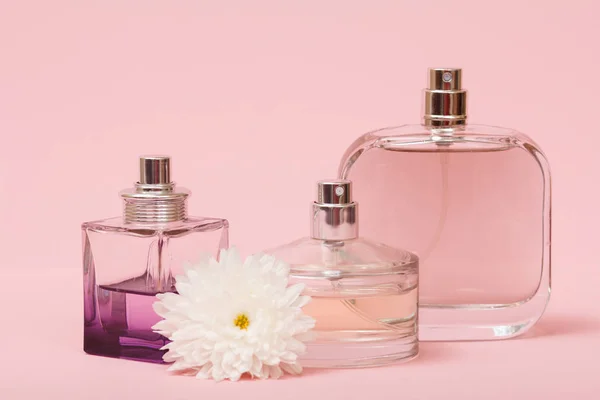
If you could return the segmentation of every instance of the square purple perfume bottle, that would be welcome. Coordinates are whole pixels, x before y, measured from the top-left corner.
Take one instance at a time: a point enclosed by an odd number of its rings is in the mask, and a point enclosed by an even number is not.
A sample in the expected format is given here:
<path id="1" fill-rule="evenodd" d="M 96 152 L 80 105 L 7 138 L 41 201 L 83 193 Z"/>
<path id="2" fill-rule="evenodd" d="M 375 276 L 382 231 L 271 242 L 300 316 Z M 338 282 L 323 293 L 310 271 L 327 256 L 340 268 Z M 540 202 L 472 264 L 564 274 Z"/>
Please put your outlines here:
<path id="1" fill-rule="evenodd" d="M 88 354 L 150 362 L 161 362 L 164 351 L 160 350 L 167 342 L 166 338 L 154 332 L 151 327 L 160 320 L 152 308 L 156 294 L 175 291 L 175 276 L 181 272 L 185 262 L 194 260 L 204 252 L 217 257 L 220 249 L 228 247 L 228 223 L 226 219 L 187 216 L 187 200 L 191 191 L 177 186 L 170 180 L 171 164 L 168 156 L 142 156 L 140 160 L 140 178 L 134 188 L 121 191 L 124 207 L 123 216 L 82 224 L 83 243 L 84 295 L 84 350 Z"/>

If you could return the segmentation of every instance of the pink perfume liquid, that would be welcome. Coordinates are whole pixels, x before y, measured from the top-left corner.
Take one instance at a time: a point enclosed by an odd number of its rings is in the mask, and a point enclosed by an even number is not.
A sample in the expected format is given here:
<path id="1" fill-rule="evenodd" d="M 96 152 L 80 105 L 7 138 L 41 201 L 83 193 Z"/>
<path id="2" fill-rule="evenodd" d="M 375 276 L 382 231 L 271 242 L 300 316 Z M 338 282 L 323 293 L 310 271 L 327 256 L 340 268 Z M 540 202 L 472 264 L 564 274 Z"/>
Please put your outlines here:
<path id="1" fill-rule="evenodd" d="M 531 156 L 518 146 L 491 151 L 451 151 L 423 152 L 374 149 L 365 153 L 355 166 L 349 177 L 356 182 L 370 182 L 355 185 L 356 197 L 361 199 L 361 232 L 377 240 L 392 245 L 400 243 L 420 256 L 420 300 L 422 305 L 491 304 L 507 304 L 525 300 L 535 294 L 541 279 L 543 244 L 542 216 L 543 181 L 540 170 Z M 385 191 L 386 196 L 377 195 Z M 390 182 L 394 183 L 392 192 Z"/>
<path id="2" fill-rule="evenodd" d="M 458 140 L 439 145 L 428 140 L 407 146 L 393 140 L 368 148 L 347 163 L 342 176 L 354 182 L 355 194 L 361 206 L 361 233 L 390 246 L 401 245 L 418 255 L 420 260 L 420 281 L 419 296 L 421 340 L 461 340 L 511 337 L 529 328 L 540 316 L 549 297 L 549 182 L 534 147 L 504 139 L 494 144 L 490 141 L 480 143 Z"/>
<path id="3" fill-rule="evenodd" d="M 413 333 L 417 315 L 417 289 L 416 285 L 406 288 L 401 285 L 393 285 L 371 288 L 364 294 L 357 290 L 344 292 L 336 290 L 337 297 L 319 296 L 319 293 L 312 294 L 307 290 L 307 294 L 313 296 L 311 302 L 304 307 L 304 312 L 317 320 L 314 329 L 319 339 L 327 340 L 335 333 L 335 339 L 341 341 L 339 331 L 343 331 L 346 336 L 345 341 L 362 337 L 384 337 L 387 333 L 391 337 L 397 337 L 400 327 L 409 327 L 409 333 Z"/>
<path id="4" fill-rule="evenodd" d="M 306 368 L 335 367 L 353 368 L 388 364 L 411 360 L 417 356 L 418 282 L 416 269 L 407 269 L 403 274 L 378 275 L 371 277 L 343 277 L 316 285 L 308 283 L 309 279 L 301 275 L 296 276 L 293 269 L 291 273 L 291 282 L 302 282 L 307 285 L 304 294 L 312 296 L 311 302 L 303 308 L 304 312 L 314 318 L 316 323 L 312 333 L 314 339 L 307 344 L 307 353 L 299 358 Z"/>

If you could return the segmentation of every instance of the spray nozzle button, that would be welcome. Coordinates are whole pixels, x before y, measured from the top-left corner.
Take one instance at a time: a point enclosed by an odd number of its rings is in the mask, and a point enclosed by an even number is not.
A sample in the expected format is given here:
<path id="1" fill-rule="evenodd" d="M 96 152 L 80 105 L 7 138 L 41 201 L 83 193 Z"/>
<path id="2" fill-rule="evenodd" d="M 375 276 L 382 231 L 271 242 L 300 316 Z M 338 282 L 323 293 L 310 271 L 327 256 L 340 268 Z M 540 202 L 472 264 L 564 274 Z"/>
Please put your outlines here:
<path id="1" fill-rule="evenodd" d="M 457 68 L 431 68 L 429 71 L 429 86 L 428 84 L 430 90 L 461 90 L 462 70 Z"/>

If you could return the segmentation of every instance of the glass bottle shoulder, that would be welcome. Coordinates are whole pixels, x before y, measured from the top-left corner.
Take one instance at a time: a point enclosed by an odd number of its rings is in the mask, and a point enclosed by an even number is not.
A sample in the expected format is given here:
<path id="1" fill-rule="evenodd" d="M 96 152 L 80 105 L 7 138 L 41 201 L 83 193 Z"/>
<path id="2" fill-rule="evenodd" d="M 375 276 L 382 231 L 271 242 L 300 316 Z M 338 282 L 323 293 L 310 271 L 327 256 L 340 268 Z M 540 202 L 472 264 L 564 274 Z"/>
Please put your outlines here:
<path id="1" fill-rule="evenodd" d="M 359 276 L 416 273 L 418 266 L 418 260 L 417 256 L 407 251 L 390 247 L 384 244 L 371 242 L 362 238 L 343 241 L 324 241 L 306 237 L 265 252 L 287 262 L 290 266 L 292 275 L 297 275 L 332 278 L 336 275 L 345 276 Z"/>
<path id="2" fill-rule="evenodd" d="M 341 177 L 346 177 L 350 169 L 363 153 L 372 149 L 380 149 L 388 151 L 427 153 L 426 152 L 448 153 L 455 152 L 483 152 L 504 151 L 517 148 L 523 149 L 532 155 L 540 164 L 543 170 L 548 169 L 547 161 L 540 147 L 528 136 L 514 129 L 492 126 L 470 124 L 458 127 L 445 128 L 441 127 L 429 127 L 422 125 L 415 124 L 383 128 L 363 134 L 350 145 L 342 158 L 339 173 Z"/>
<path id="3" fill-rule="evenodd" d="M 165 223 L 150 223 L 146 224 L 125 222 L 122 216 L 86 222 L 82 224 L 82 230 L 92 231 L 100 233 L 115 233 L 128 234 L 136 236 L 152 236 L 159 232 L 165 236 L 174 237 L 182 236 L 194 232 L 206 232 L 215 231 L 228 228 L 229 224 L 226 219 L 219 218 L 190 216 L 183 220 Z"/>

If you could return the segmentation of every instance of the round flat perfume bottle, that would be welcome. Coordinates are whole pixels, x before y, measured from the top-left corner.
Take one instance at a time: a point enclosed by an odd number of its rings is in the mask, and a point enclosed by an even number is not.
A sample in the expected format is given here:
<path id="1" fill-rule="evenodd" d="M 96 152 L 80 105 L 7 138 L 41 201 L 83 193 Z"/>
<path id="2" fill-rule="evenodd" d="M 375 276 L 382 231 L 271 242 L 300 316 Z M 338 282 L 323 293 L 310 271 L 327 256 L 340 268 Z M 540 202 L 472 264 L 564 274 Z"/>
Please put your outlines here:
<path id="1" fill-rule="evenodd" d="M 307 346 L 307 353 L 300 358 L 304 367 L 344 368 L 378 366 L 410 360 L 418 354 L 417 326 L 418 306 L 418 257 L 412 253 L 359 237 L 358 230 L 358 204 L 352 200 L 352 183 L 343 179 L 318 182 L 317 201 L 311 205 L 311 237 L 306 237 L 266 252 L 290 264 L 290 283 L 305 283 L 305 294 L 311 296 L 312 300 L 303 310 L 315 319 L 314 338 Z"/>

